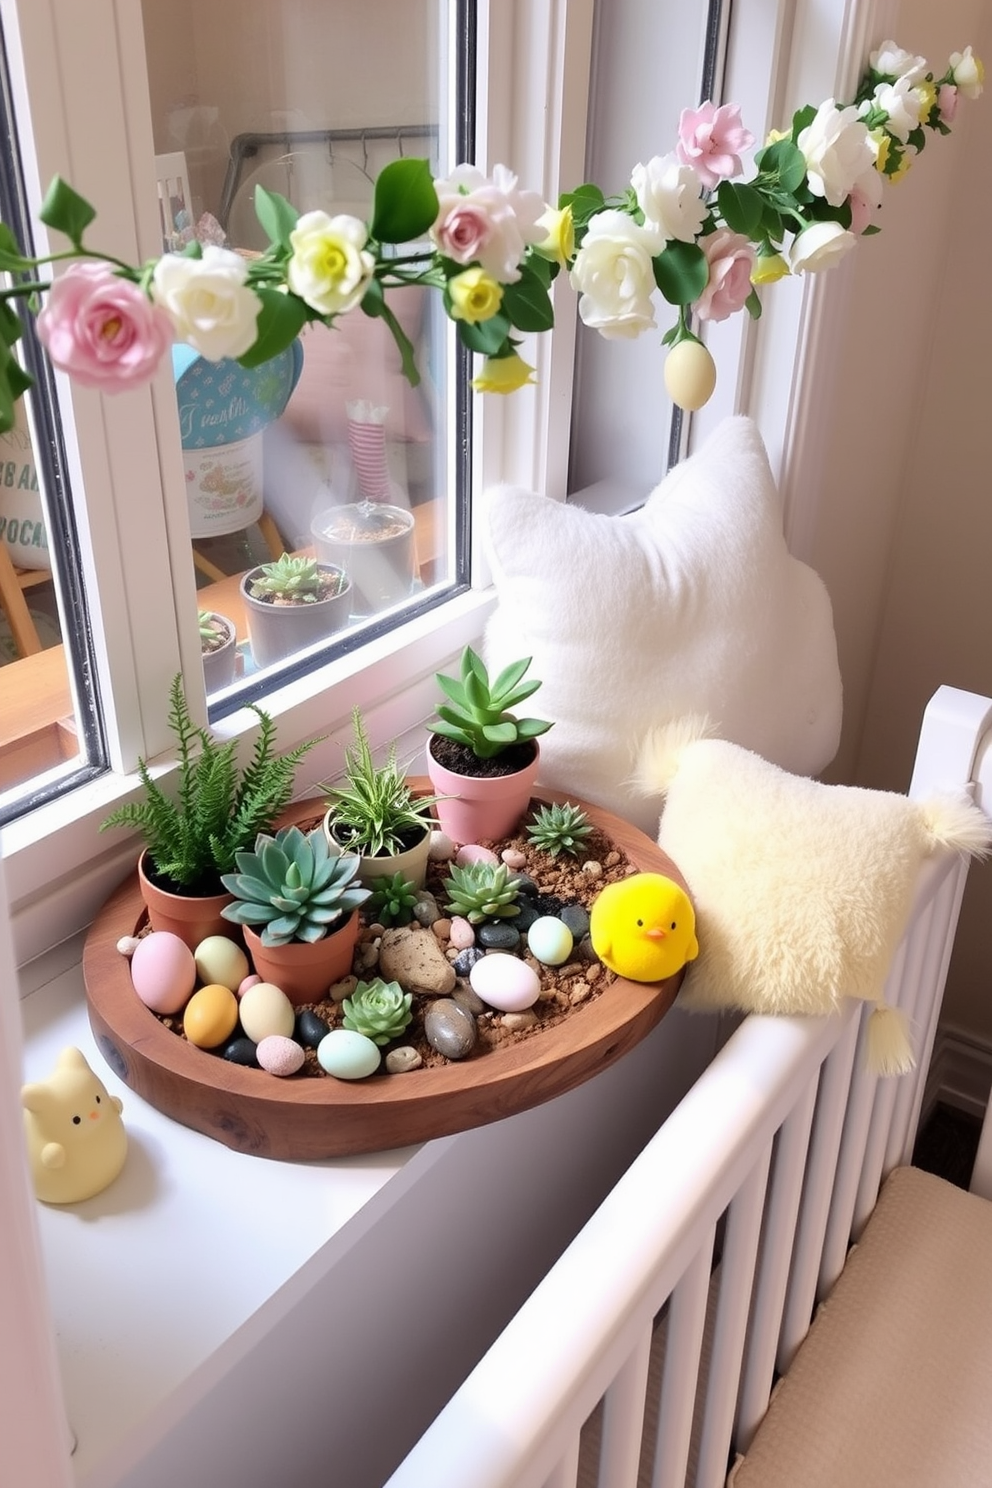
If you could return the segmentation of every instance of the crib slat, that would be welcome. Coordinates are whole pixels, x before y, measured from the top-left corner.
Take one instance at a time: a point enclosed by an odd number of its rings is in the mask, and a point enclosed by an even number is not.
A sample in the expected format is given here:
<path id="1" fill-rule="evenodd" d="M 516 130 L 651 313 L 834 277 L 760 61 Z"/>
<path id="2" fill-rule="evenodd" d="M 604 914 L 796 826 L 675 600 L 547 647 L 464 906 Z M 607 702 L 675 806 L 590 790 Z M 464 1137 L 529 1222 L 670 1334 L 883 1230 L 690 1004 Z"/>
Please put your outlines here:
<path id="1" fill-rule="evenodd" d="M 598 1483 L 605 1488 L 636 1488 L 644 1423 L 644 1409 L 652 1340 L 652 1327 L 650 1321 L 643 1330 L 637 1345 L 604 1396 L 603 1424 Z"/>
<path id="2" fill-rule="evenodd" d="M 780 1129 L 775 1155 L 771 1192 L 762 1239 L 759 1271 L 751 1316 L 738 1413 L 736 1449 L 745 1453 L 766 1410 L 773 1382 L 775 1358 L 789 1274 L 789 1263 L 795 1234 L 818 1085 L 812 1080 L 796 1107 Z"/>
<path id="3" fill-rule="evenodd" d="M 816 1301 L 822 1301 L 834 1286 L 846 1259 L 857 1190 L 878 1080 L 867 1068 L 867 1030 L 869 1009 L 862 1006 L 858 1040 L 827 1220 L 816 1288 Z"/>
<path id="4" fill-rule="evenodd" d="M 854 1009 L 848 1006 L 840 1016 L 847 1019 L 843 1033 L 825 1063 L 821 1074 L 811 1146 L 792 1267 L 788 1286 L 776 1364 L 780 1373 L 786 1373 L 809 1326 L 815 1300 L 817 1280 L 834 1173 L 842 1134 L 844 1113 L 860 1026 Z"/>
<path id="5" fill-rule="evenodd" d="M 708 1378 L 705 1401 L 705 1428 L 702 1434 L 695 1488 L 720 1488 L 725 1481 L 732 1437 L 745 1338 L 772 1151 L 771 1136 L 729 1208 L 725 1247 L 721 1263 L 721 1278 L 711 1367 Z"/>
<path id="6" fill-rule="evenodd" d="M 579 1439 L 576 1434 L 568 1450 L 545 1481 L 543 1488 L 576 1488 L 579 1462 Z"/>
<path id="7" fill-rule="evenodd" d="M 651 1488 L 683 1488 L 686 1476 L 713 1258 L 715 1226 L 711 1226 L 698 1251 L 673 1292 L 669 1306 L 661 1397 Z"/>

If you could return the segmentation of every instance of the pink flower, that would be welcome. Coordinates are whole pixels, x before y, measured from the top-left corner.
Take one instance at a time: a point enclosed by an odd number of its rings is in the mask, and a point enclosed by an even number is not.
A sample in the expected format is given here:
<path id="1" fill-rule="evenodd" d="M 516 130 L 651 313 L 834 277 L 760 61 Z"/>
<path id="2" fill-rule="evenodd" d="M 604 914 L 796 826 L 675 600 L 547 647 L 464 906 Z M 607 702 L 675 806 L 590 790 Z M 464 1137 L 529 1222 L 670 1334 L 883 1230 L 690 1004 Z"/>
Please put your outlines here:
<path id="1" fill-rule="evenodd" d="M 938 90 L 937 98 L 940 120 L 944 124 L 948 126 L 952 124 L 956 116 L 959 99 L 958 88 L 953 84 L 947 83 L 941 85 Z"/>
<path id="2" fill-rule="evenodd" d="M 174 338 L 172 321 L 165 311 L 151 303 L 136 284 L 117 276 L 106 263 L 86 262 L 72 264 L 52 285 L 37 321 L 38 334 L 54 364 L 81 384 L 110 392 L 126 390 L 149 380 Z"/>
<path id="3" fill-rule="evenodd" d="M 709 265 L 709 281 L 694 309 L 701 320 L 722 321 L 740 310 L 751 292 L 751 272 L 755 256 L 753 244 L 744 236 L 725 229 L 720 229 L 700 239 L 699 246 L 703 249 Z"/>
<path id="4" fill-rule="evenodd" d="M 528 245 L 540 243 L 545 236 L 545 228 L 539 224 L 546 208 L 542 197 L 536 192 L 519 189 L 515 175 L 502 165 L 496 164 L 489 179 L 475 166 L 460 163 L 447 179 L 434 181 L 440 212 L 429 233 L 440 252 L 460 264 L 478 263 L 493 279 L 504 285 L 517 282 L 521 276 L 520 265 Z"/>
<path id="5" fill-rule="evenodd" d="M 716 106 L 708 100 L 696 110 L 684 109 L 681 114 L 676 152 L 681 163 L 692 166 L 706 190 L 713 189 L 720 181 L 740 174 L 742 167 L 740 155 L 754 143 L 754 136 L 742 125 L 739 106 L 734 104 Z"/>

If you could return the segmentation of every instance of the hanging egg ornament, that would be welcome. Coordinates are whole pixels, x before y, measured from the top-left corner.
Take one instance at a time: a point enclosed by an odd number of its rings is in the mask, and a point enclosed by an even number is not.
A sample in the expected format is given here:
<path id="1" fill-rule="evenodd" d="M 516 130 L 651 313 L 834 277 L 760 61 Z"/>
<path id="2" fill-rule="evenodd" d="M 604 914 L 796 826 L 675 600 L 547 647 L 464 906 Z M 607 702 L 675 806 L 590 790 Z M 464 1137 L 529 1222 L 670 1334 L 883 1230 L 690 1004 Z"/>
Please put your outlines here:
<path id="1" fill-rule="evenodd" d="M 694 339 L 685 339 L 676 344 L 669 352 L 664 363 L 664 381 L 666 389 L 673 402 L 685 411 L 692 412 L 701 409 L 712 395 L 716 385 L 716 367 L 712 355 L 702 343 Z"/>

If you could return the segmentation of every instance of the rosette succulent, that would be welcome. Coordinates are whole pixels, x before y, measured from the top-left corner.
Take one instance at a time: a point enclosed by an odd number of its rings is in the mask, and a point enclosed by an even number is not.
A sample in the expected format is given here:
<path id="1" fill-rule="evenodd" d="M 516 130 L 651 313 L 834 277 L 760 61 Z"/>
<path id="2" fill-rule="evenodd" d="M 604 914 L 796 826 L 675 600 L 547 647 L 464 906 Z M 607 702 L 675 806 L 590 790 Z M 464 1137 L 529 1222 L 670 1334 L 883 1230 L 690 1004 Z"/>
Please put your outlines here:
<path id="1" fill-rule="evenodd" d="M 450 913 L 462 916 L 473 924 L 516 916 L 519 912 L 518 898 L 519 884 L 505 863 L 496 864 L 479 862 L 453 866 L 443 885 L 448 895 L 446 907 Z"/>
<path id="2" fill-rule="evenodd" d="M 283 553 L 278 560 L 260 566 L 260 576 L 250 582 L 250 592 L 253 599 L 269 596 L 298 603 L 314 603 L 327 596 L 324 575 L 317 561 L 312 558 Z"/>
<path id="3" fill-rule="evenodd" d="M 234 855 L 239 872 L 221 876 L 224 887 L 235 896 L 235 902 L 221 910 L 224 917 L 235 923 L 261 927 L 261 942 L 267 947 L 320 940 L 370 897 L 370 890 L 353 882 L 361 860 L 355 854 L 332 856 L 321 829 L 304 833 L 295 825 L 279 829 L 274 836 L 259 833 L 254 851 L 242 851 Z"/>
<path id="4" fill-rule="evenodd" d="M 419 895 L 415 885 L 400 872 L 395 874 L 378 877 L 370 881 L 371 896 L 368 905 L 369 910 L 377 921 L 385 927 L 410 924 Z"/>
<path id="5" fill-rule="evenodd" d="M 387 982 L 378 977 L 369 982 L 359 981 L 351 996 L 343 1001 L 343 1025 L 345 1029 L 363 1034 L 380 1046 L 402 1035 L 412 1019 L 412 993 L 404 992 L 397 981 Z"/>
<path id="6" fill-rule="evenodd" d="M 535 811 L 533 821 L 527 828 L 527 836 L 530 843 L 553 856 L 564 854 L 576 857 L 593 829 L 585 810 L 571 803 L 553 803 L 541 806 Z"/>
<path id="7" fill-rule="evenodd" d="M 529 657 L 510 664 L 491 682 L 484 663 L 471 647 L 465 647 L 462 655 L 459 679 L 436 673 L 436 680 L 448 699 L 436 709 L 436 720 L 430 725 L 433 732 L 465 746 L 479 759 L 491 759 L 516 744 L 536 739 L 553 726 L 549 721 L 534 718 L 520 718 L 508 711 L 531 696 L 542 684 L 537 680 L 522 681 L 531 661 Z"/>

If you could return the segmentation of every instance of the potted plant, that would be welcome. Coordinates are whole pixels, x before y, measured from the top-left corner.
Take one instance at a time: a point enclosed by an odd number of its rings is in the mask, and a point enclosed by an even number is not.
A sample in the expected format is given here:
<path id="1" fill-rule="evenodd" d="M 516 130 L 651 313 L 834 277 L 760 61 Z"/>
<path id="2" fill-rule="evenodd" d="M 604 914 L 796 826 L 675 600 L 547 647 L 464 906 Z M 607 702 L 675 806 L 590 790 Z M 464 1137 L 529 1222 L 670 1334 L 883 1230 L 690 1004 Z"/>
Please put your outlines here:
<path id="1" fill-rule="evenodd" d="M 270 834 L 260 833 L 253 850 L 236 853 L 237 872 L 223 875 L 222 882 L 234 897 L 222 912 L 225 919 L 243 927 L 246 946 L 257 974 L 279 987 L 296 1006 L 321 1000 L 330 986 L 350 973 L 359 927 L 358 907 L 370 897 L 370 891 L 356 881 L 359 860 L 356 854 L 333 855 L 320 827 L 305 833 L 293 824 Z"/>
<path id="2" fill-rule="evenodd" d="M 253 704 L 261 725 L 248 766 L 239 771 L 236 759 L 237 739 L 220 744 L 207 729 L 196 726 L 189 716 L 180 674 L 171 682 L 169 725 L 176 738 L 178 778 L 175 796 L 169 795 L 151 775 L 145 761 L 139 757 L 137 768 L 145 799 L 120 806 L 102 822 L 100 830 L 115 827 L 139 828 L 146 842 L 138 864 L 138 875 L 151 926 L 153 930 L 171 930 L 193 948 L 210 934 L 233 934 L 220 909 L 231 899 L 220 878 L 235 866 L 236 852 L 253 844 L 259 832 L 269 829 L 291 798 L 296 765 L 317 741 L 307 741 L 281 756 L 275 753 L 275 727 L 268 713 Z"/>
<path id="3" fill-rule="evenodd" d="M 433 820 L 430 813 L 436 797 L 415 797 L 398 762 L 395 742 L 390 746 L 384 764 L 376 767 L 360 711 L 356 706 L 352 716 L 354 743 L 345 750 L 344 784 L 328 789 L 329 804 L 323 824 L 332 852 L 356 852 L 361 860 L 357 878 L 368 886 L 374 879 L 391 878 L 398 874 L 421 889 L 425 881 Z"/>
<path id="4" fill-rule="evenodd" d="M 241 580 L 240 591 L 246 614 L 252 657 L 260 668 L 268 667 L 322 640 L 346 624 L 350 616 L 350 581 L 343 570 L 306 556 L 283 553 L 278 559 L 249 570 Z"/>
<path id="5" fill-rule="evenodd" d="M 233 683 L 236 674 L 237 654 L 237 637 L 235 625 L 229 618 L 217 612 L 199 610 L 198 615 L 201 655 L 207 694 L 211 694 Z"/>
<path id="6" fill-rule="evenodd" d="M 538 718 L 519 718 L 509 711 L 531 696 L 542 685 L 536 679 L 522 680 L 531 662 L 530 657 L 511 663 L 491 682 L 484 662 L 469 646 L 462 653 L 459 678 L 435 674 L 447 701 L 438 706 L 427 746 L 427 768 L 432 784 L 441 797 L 435 806 L 441 828 L 456 842 L 463 844 L 480 840 L 498 840 L 513 833 L 528 805 L 541 760 L 538 738 L 553 725 Z"/>
<path id="7" fill-rule="evenodd" d="M 351 613 L 353 617 L 369 616 L 400 602 L 412 592 L 417 576 L 417 564 L 413 514 L 409 511 L 389 503 L 362 501 L 324 511 L 314 519 L 311 529 L 317 556 L 321 561 L 341 566 L 352 581 Z"/>

